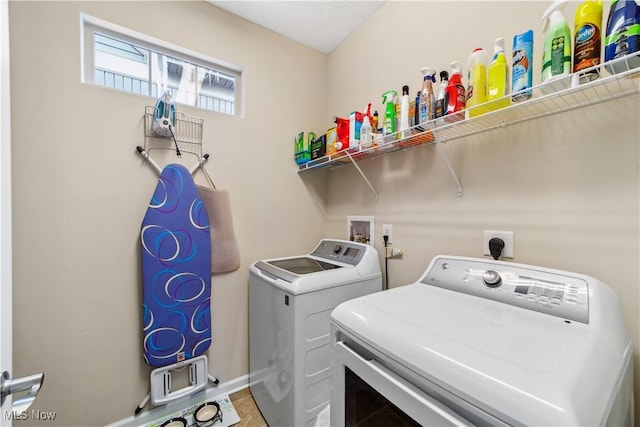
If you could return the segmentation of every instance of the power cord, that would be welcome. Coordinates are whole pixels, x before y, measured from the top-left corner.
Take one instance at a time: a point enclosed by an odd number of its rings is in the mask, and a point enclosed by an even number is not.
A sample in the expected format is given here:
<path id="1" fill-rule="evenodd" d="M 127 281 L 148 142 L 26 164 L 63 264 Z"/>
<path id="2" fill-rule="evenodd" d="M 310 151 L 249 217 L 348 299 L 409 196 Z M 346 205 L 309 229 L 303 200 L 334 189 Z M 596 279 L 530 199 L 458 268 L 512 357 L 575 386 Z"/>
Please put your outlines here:
<path id="1" fill-rule="evenodd" d="M 384 254 L 385 264 L 385 273 L 384 290 L 387 290 L 389 281 L 388 276 L 388 258 L 386 253 L 386 249 L 388 244 L 389 236 L 387 235 L 383 235 L 384 246 L 385 248 Z"/>
<path id="2" fill-rule="evenodd" d="M 505 246 L 504 240 L 499 238 L 495 237 L 491 239 L 490 239 L 488 243 L 489 248 L 491 256 L 495 259 L 493 260 L 498 260 Z"/>
<path id="3" fill-rule="evenodd" d="M 177 141 L 174 134 L 173 129 L 174 128 L 170 125 L 169 124 L 168 128 L 170 132 L 172 137 L 175 144 L 176 149 L 176 153 L 177 157 L 181 157 L 181 153 L 178 146 Z"/>

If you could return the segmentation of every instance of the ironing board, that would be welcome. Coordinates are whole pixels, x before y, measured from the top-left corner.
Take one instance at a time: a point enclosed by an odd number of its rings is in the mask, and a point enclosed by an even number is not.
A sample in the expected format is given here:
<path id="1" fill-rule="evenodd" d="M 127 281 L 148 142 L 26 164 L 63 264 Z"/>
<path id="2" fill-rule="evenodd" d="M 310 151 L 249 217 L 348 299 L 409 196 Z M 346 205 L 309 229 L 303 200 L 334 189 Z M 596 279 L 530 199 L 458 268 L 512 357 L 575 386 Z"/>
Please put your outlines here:
<path id="1" fill-rule="evenodd" d="M 150 399 L 153 405 L 161 405 L 204 389 L 210 380 L 216 386 L 220 381 L 208 372 L 208 359 L 204 353 L 210 346 L 212 338 L 211 327 L 211 252 L 210 225 L 208 216 L 192 177 L 193 173 L 207 161 L 208 155 L 199 156 L 197 164 L 190 170 L 179 164 L 170 164 L 161 169 L 143 148 L 138 146 L 137 150 L 160 176 L 141 226 L 141 243 L 143 290 L 143 356 L 148 366 L 155 367 L 150 376 L 151 391 L 135 409 L 135 414 L 139 414 Z M 177 390 L 172 388 L 172 372 L 181 370 L 188 367 L 190 385 Z"/>
<path id="2" fill-rule="evenodd" d="M 171 164 L 163 169 L 144 218 L 141 229 L 143 293 L 143 338 L 144 358 L 148 366 L 159 367 L 191 359 L 200 355 L 209 348 L 211 341 L 211 317 L 210 310 L 211 280 L 211 245 L 208 216 L 189 171 L 183 165 Z"/>

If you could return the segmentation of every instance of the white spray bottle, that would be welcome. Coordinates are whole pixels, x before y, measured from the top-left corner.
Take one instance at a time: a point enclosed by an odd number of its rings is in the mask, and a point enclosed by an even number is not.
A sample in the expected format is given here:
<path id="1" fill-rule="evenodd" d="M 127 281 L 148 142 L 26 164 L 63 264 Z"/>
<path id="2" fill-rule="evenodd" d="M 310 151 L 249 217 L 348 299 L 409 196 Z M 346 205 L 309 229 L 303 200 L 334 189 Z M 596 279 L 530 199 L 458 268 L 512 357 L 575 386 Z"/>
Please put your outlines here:
<path id="1" fill-rule="evenodd" d="M 411 132 L 409 130 L 410 127 L 409 122 L 410 121 L 409 112 L 410 103 L 409 98 L 409 85 L 402 86 L 402 94 L 400 116 L 400 131 L 402 132 L 401 137 L 404 138 L 410 136 Z"/>
<path id="2" fill-rule="evenodd" d="M 366 108 L 363 116 L 363 120 L 360 131 L 360 147 L 367 148 L 371 146 L 373 141 L 372 128 L 370 121 L 371 109 L 371 103 L 369 103 Z"/>

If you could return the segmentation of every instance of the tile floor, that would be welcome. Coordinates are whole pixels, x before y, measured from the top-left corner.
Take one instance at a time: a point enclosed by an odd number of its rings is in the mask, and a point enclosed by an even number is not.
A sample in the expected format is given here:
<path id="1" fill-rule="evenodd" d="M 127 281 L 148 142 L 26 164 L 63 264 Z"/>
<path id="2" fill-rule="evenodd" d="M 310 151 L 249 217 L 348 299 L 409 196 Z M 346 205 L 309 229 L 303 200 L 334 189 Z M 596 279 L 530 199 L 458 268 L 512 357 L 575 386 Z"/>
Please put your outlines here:
<path id="1" fill-rule="evenodd" d="M 241 419 L 242 420 L 238 423 L 234 425 L 238 427 L 268 427 L 253 399 L 249 388 L 247 388 L 229 396 L 234 406 L 234 407 Z"/>

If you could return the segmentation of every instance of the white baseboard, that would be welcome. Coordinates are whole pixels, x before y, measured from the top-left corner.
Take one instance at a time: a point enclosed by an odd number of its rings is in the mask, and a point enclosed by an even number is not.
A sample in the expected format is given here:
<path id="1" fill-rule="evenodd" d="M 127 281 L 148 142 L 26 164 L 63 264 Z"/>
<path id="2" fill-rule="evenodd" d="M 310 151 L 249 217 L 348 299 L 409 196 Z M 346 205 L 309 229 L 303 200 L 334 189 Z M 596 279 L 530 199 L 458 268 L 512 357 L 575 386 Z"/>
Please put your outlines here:
<path id="1" fill-rule="evenodd" d="M 136 415 L 131 416 L 108 425 L 107 427 L 139 426 L 148 424 L 158 419 L 203 401 L 212 400 L 221 395 L 229 395 L 249 387 L 249 376 L 246 374 L 228 381 L 219 383 L 217 386 L 209 385 L 206 389 L 192 395 L 161 406 L 151 408 L 143 411 Z"/>
<path id="2" fill-rule="evenodd" d="M 218 386 L 210 388 L 210 390 L 217 390 L 219 394 L 232 394 L 249 387 L 249 378 L 248 374 L 246 374 L 226 382 L 218 384 Z"/>

